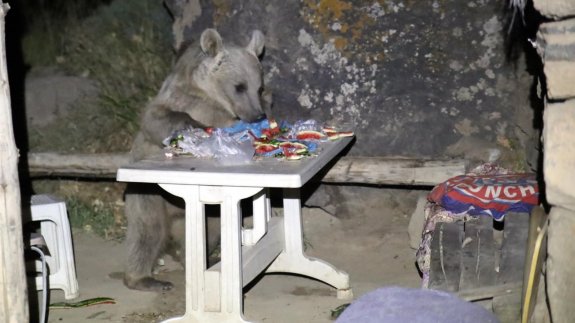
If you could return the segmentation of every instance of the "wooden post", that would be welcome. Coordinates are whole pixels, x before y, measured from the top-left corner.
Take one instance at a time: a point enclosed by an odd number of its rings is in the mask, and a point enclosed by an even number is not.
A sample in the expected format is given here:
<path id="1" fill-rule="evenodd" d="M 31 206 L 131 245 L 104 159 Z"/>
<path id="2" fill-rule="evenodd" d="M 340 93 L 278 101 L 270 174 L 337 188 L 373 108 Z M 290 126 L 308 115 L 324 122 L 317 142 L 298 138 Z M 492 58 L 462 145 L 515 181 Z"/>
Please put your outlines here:
<path id="1" fill-rule="evenodd" d="M 24 263 L 20 189 L 17 164 L 18 164 L 18 153 L 15 142 L 12 124 L 11 106 L 8 79 L 5 45 L 5 16 L 9 8 L 8 4 L 0 3 L 0 322 L 19 323 L 29 321 L 29 317 L 26 280 Z"/>

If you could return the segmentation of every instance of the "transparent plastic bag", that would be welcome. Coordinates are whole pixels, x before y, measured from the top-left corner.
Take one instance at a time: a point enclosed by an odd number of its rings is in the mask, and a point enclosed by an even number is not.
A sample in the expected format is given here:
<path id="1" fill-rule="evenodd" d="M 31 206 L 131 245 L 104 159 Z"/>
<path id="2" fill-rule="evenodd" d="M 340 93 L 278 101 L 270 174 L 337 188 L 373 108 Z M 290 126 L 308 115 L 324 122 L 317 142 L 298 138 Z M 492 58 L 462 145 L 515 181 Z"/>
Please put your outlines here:
<path id="1" fill-rule="evenodd" d="M 216 129 L 210 134 L 199 128 L 189 128 L 176 131 L 169 137 L 164 139 L 163 143 L 166 147 L 168 153 L 185 154 L 190 154 L 199 158 L 212 158 L 223 164 L 236 164 L 247 163 L 251 161 L 255 153 L 255 149 L 251 140 L 246 140 L 246 136 L 238 134 L 230 134 L 220 129 Z"/>
<path id="2" fill-rule="evenodd" d="M 170 136 L 162 141 L 168 152 L 173 152 L 177 154 L 190 154 L 199 158 L 207 158 L 211 157 L 212 153 L 201 145 L 210 135 L 201 128 L 193 128 L 188 128 L 174 131 Z"/>
<path id="3" fill-rule="evenodd" d="M 294 136 L 299 133 L 303 131 L 311 131 L 322 132 L 322 124 L 313 119 L 308 119 L 310 120 L 304 120 L 296 121 L 290 129 L 290 135 Z"/>
<path id="4" fill-rule="evenodd" d="M 206 150 L 211 150 L 215 159 L 220 163 L 225 165 L 242 164 L 251 162 L 255 153 L 255 149 L 251 140 L 238 141 L 231 135 L 219 129 L 215 129 L 210 138 L 203 142 L 202 146 L 204 146 Z"/>

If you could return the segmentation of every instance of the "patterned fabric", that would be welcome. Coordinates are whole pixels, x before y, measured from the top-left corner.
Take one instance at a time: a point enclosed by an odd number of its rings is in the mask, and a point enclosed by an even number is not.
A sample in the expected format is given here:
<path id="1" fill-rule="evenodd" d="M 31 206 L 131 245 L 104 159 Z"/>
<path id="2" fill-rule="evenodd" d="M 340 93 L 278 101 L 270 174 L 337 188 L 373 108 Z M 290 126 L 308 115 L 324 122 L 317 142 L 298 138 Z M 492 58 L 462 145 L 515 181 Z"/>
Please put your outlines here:
<path id="1" fill-rule="evenodd" d="M 425 223 L 422 235 L 422 240 L 419 248 L 416 254 L 416 259 L 419 269 L 422 273 L 422 288 L 428 289 L 429 285 L 429 276 L 431 261 L 431 243 L 436 224 L 441 222 L 450 223 L 458 221 L 464 221 L 470 216 L 466 213 L 456 214 L 446 210 L 436 203 L 428 202 L 425 207 Z"/>
<path id="2" fill-rule="evenodd" d="M 461 213 L 465 212 L 471 215 L 487 215 L 491 216 L 498 221 L 502 221 L 507 212 L 512 212 L 529 213 L 533 207 L 538 204 L 538 186 L 534 174 L 501 174 L 499 175 L 463 175 L 452 178 L 434 188 L 428 196 L 429 200 L 442 206 L 447 210 L 454 213 Z"/>
<path id="3" fill-rule="evenodd" d="M 533 207 L 538 204 L 539 192 L 534 174 L 512 174 L 507 170 L 491 163 L 487 163 L 479 166 L 467 174 L 452 178 L 436 186 L 428 196 L 428 202 L 425 208 L 425 222 L 422 234 L 422 240 L 416 255 L 416 260 L 419 268 L 422 273 L 422 288 L 429 288 L 429 274 L 431 259 L 431 243 L 436 224 L 442 222 L 452 223 L 458 221 L 465 221 L 471 217 L 483 215 L 488 215 L 499 221 L 503 220 L 506 212 L 524 212 L 529 213 Z"/>

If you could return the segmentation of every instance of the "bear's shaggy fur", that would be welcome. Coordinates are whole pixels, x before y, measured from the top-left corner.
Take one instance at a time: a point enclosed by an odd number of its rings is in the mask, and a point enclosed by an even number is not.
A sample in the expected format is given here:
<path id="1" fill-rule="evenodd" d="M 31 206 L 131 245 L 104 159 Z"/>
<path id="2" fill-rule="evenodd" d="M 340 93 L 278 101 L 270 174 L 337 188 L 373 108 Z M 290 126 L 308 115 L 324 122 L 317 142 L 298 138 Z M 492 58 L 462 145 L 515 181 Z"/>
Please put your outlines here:
<path id="1" fill-rule="evenodd" d="M 203 127 L 221 127 L 228 126 L 238 120 L 251 122 L 261 118 L 268 112 L 271 104 L 271 95 L 264 90 L 262 68 L 258 57 L 263 53 L 264 37 L 260 31 L 253 31 L 249 44 L 245 47 L 224 44 L 218 32 L 213 29 L 207 29 L 202 33 L 199 44 L 192 44 L 178 60 L 172 72 L 165 80 L 158 94 L 148 105 L 143 113 L 140 130 L 135 139 L 131 152 L 133 162 L 162 152 L 162 141 L 174 131 L 188 126 Z M 169 282 L 161 281 L 152 277 L 152 270 L 165 248 L 170 229 L 170 219 L 183 213 L 181 200 L 161 191 L 157 185 L 143 184 L 130 184 L 126 192 L 125 212 L 128 223 L 126 242 L 127 246 L 127 262 L 124 278 L 125 285 L 132 289 L 151 291 L 170 290 L 173 285 Z"/>

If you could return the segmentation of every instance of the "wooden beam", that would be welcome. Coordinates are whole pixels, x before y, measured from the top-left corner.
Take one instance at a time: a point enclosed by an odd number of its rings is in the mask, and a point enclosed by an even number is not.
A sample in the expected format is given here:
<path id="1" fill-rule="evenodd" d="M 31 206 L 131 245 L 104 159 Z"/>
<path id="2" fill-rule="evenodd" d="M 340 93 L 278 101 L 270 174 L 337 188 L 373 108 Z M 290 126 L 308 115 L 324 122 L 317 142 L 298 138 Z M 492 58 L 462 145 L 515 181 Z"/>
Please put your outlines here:
<path id="1" fill-rule="evenodd" d="M 75 177 L 86 178 L 115 178 L 117 170 L 122 166 L 129 164 L 130 160 L 129 155 L 124 153 L 116 154 L 69 154 L 47 153 L 28 153 L 27 163 L 29 174 L 34 177 L 43 176 Z"/>
<path id="2" fill-rule="evenodd" d="M 462 160 L 430 160 L 399 157 L 388 158 L 382 157 L 343 157 L 326 173 L 321 182 L 334 183 L 359 183 L 363 184 L 433 186 L 455 176 L 466 173 L 466 162 Z M 46 153 L 29 153 L 27 162 L 30 175 L 34 177 L 43 176 L 115 178 L 117 169 L 129 163 L 130 159 L 127 154 L 68 154 Z"/>
<path id="3" fill-rule="evenodd" d="M 460 291 L 457 294 L 458 297 L 464 300 L 472 302 L 496 297 L 510 294 L 518 292 L 520 293 L 522 289 L 522 282 L 516 282 L 508 284 L 496 285 L 481 287 Z"/>
<path id="4" fill-rule="evenodd" d="M 0 2 L 0 145 L 0 322 L 17 323 L 29 321 L 27 290 L 24 261 L 24 250 L 22 230 L 21 203 L 18 170 L 18 151 L 16 147 L 13 130 L 5 46 L 5 16 L 9 8 L 8 4 Z"/>
<path id="5" fill-rule="evenodd" d="M 455 176 L 465 174 L 467 165 L 466 160 L 442 160 L 418 159 L 403 157 L 342 157 L 327 173 L 322 180 L 323 182 L 342 183 L 350 183 L 404 185 L 414 185 L 433 186 Z"/>

